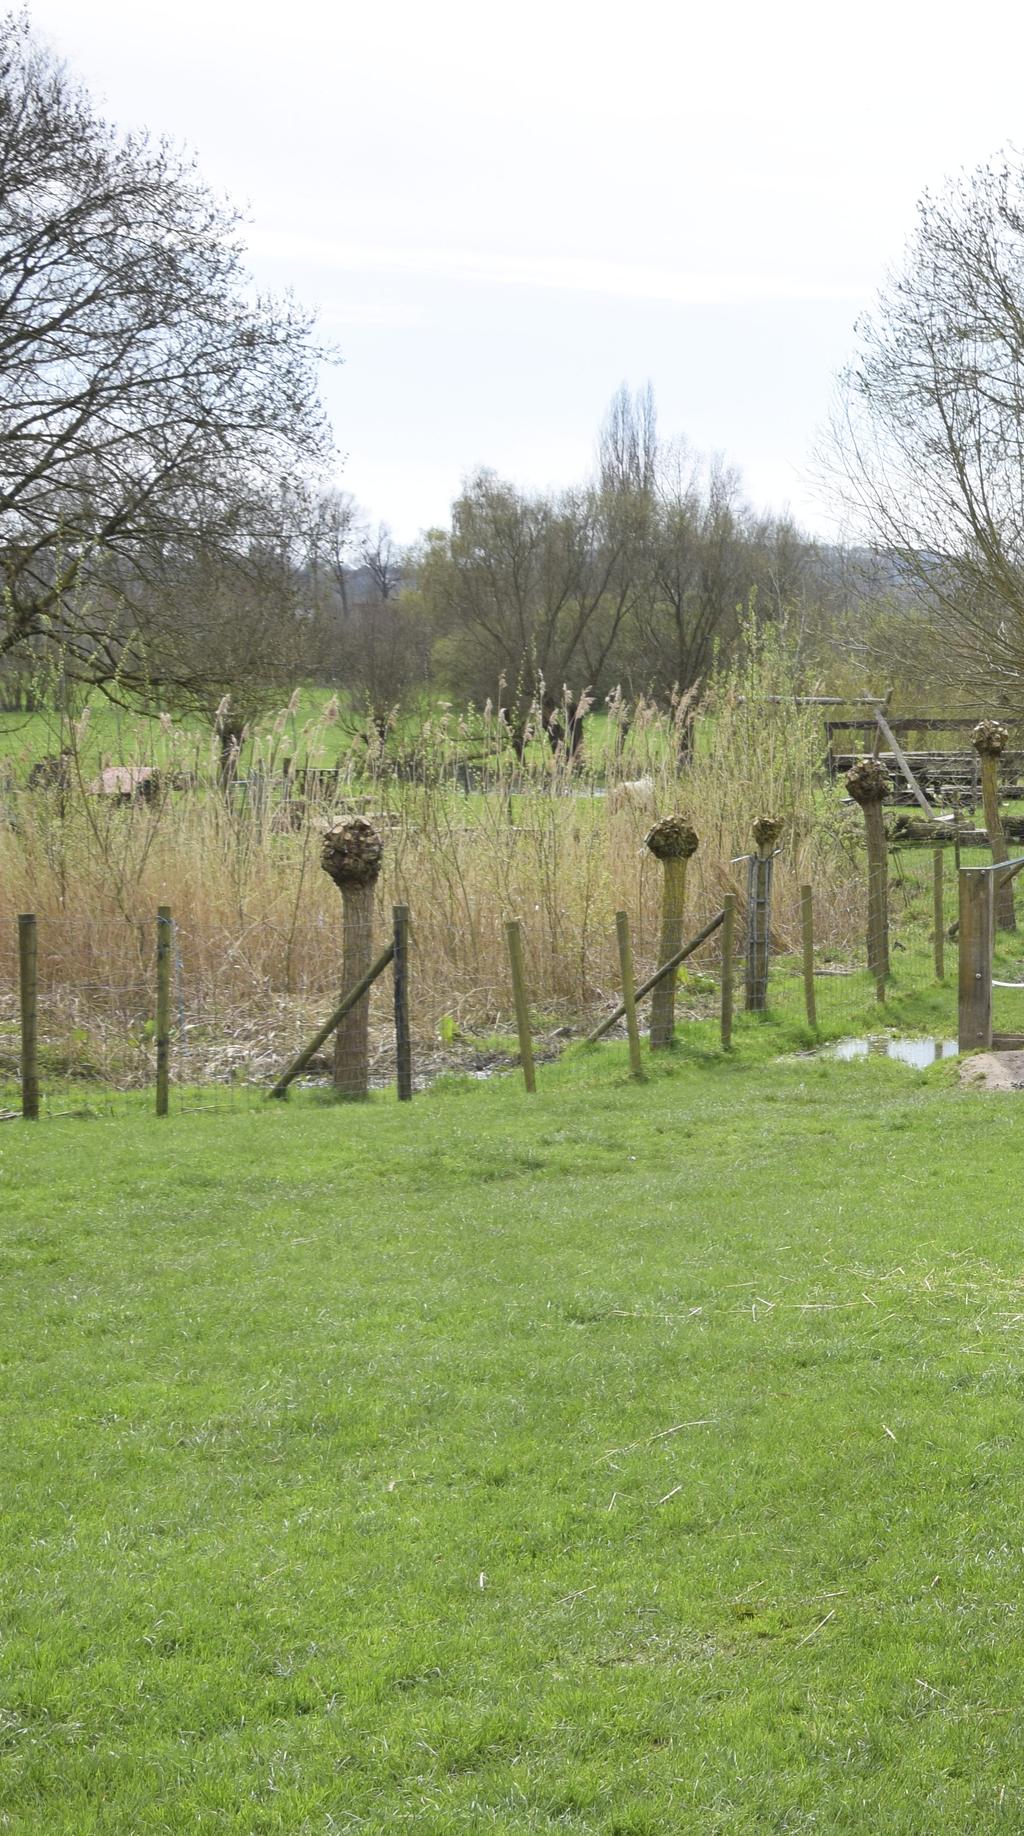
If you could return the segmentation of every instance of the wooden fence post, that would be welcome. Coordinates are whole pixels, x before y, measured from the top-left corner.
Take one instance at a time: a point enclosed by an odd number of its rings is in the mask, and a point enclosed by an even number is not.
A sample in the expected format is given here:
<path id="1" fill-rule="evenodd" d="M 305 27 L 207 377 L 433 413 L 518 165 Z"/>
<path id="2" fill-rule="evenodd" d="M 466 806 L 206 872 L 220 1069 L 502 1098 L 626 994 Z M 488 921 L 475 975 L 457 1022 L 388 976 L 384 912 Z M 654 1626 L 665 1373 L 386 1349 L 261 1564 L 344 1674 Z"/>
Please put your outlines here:
<path id="1" fill-rule="evenodd" d="M 717 914 L 664 964 L 660 964 L 653 974 L 634 990 L 634 999 L 637 1003 L 658 986 L 661 981 L 670 975 L 719 929 L 724 920 L 724 911 Z M 625 1003 L 621 1003 L 612 1013 L 604 1018 L 586 1038 L 585 1044 L 593 1045 L 626 1015 Z"/>
<path id="2" fill-rule="evenodd" d="M 411 1100 L 413 1094 L 409 1005 L 409 909 L 403 905 L 393 907 L 394 943 L 394 1001 L 396 1048 L 396 1072 L 397 1094 L 399 1101 Z"/>
<path id="3" fill-rule="evenodd" d="M 157 923 L 157 989 L 156 1012 L 156 1113 L 158 1117 L 167 1116 L 169 1107 L 170 1021 L 171 970 L 173 942 L 173 925 L 170 907 L 162 905 L 158 908 Z"/>
<path id="4" fill-rule="evenodd" d="M 816 1029 L 817 1025 L 814 970 L 813 894 L 811 885 L 803 884 L 800 889 L 804 993 L 807 1022 L 812 1029 Z"/>
<path id="5" fill-rule="evenodd" d="M 36 917 L 30 913 L 18 917 L 21 1050 L 22 1115 L 24 1119 L 39 1119 L 38 1055 L 37 1048 L 37 940 Z"/>
<path id="6" fill-rule="evenodd" d="M 993 874 L 986 868 L 961 868 L 959 875 L 959 904 L 958 1043 L 960 1052 L 992 1047 L 992 960 L 994 927 Z"/>
<path id="7" fill-rule="evenodd" d="M 521 1064 L 526 1092 L 535 1093 L 535 1075 L 524 968 L 520 920 L 508 920 L 505 926 L 513 989 Z"/>
<path id="8" fill-rule="evenodd" d="M 642 1080 L 644 1076 L 641 1054 L 641 1047 L 634 990 L 634 965 L 628 917 L 626 911 L 617 911 L 616 916 L 616 927 L 623 996 L 626 1015 L 631 1075 L 634 1079 Z"/>
<path id="9" fill-rule="evenodd" d="M 936 847 L 933 852 L 933 941 L 935 976 L 940 983 L 944 978 L 944 851 L 942 847 Z"/>
<path id="10" fill-rule="evenodd" d="M 731 1050 L 733 1011 L 735 927 L 736 894 L 724 895 L 723 904 L 724 913 L 721 947 L 721 1042 L 723 1050 Z"/>

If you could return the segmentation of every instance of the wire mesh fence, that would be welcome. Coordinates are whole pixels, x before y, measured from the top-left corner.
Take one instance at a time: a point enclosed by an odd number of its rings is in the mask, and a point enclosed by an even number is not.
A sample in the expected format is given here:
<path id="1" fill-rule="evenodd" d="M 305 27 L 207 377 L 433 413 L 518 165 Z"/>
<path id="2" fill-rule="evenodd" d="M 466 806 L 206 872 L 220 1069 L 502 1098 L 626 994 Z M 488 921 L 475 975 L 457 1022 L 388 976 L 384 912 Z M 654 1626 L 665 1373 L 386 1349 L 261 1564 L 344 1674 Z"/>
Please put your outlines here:
<path id="1" fill-rule="evenodd" d="M 40 1115 L 137 1114 L 154 1107 L 160 1039 L 158 1012 L 157 923 L 138 937 L 135 968 L 117 978 L 66 979 L 67 956 L 80 960 L 87 941 L 67 936 L 74 926 L 63 922 L 58 935 L 44 923 L 38 927 L 36 1017 Z M 237 1108 L 260 1101 L 280 1067 L 296 1052 L 322 1016 L 324 997 L 319 989 L 300 987 L 289 993 L 265 987 L 240 1004 L 234 977 L 226 973 L 222 982 L 198 966 L 207 941 L 171 921 L 169 957 L 169 1093 L 171 1106 L 178 1109 Z M 0 994 L 0 1114 L 21 1113 L 21 1033 L 17 987 L 9 983 Z"/>
<path id="2" fill-rule="evenodd" d="M 40 1115 L 136 1115 L 153 1111 L 163 1036 L 167 1038 L 168 1106 L 176 1112 L 229 1111 L 258 1106 L 331 1014 L 344 990 L 340 930 L 336 941 L 334 986 L 322 970 L 331 953 L 281 983 L 262 972 L 256 950 L 247 965 L 244 933 L 218 957 L 205 930 L 193 923 L 170 922 L 161 1007 L 156 913 L 114 952 L 101 932 L 70 917 L 38 926 L 35 1016 Z M 752 897 L 735 860 L 718 870 L 717 884 L 732 884 L 737 905 L 731 962 L 736 1016 L 759 1004 L 747 986 L 766 972 L 765 1017 L 788 1021 L 805 1046 L 842 1038 L 867 1042 L 900 1029 L 933 1036 L 937 1051 L 950 1050 L 957 1037 L 957 866 L 988 866 L 992 855 L 985 846 L 894 847 L 888 859 L 888 974 L 882 981 L 869 966 L 865 875 L 843 926 L 816 924 L 819 906 L 831 908 L 832 888 L 811 886 L 809 898 L 772 901 L 767 875 L 754 873 Z M 393 967 L 384 964 L 361 1005 L 366 1027 L 327 1036 L 303 1065 L 298 1087 L 331 1095 L 352 1087 L 353 1054 L 361 1055 L 370 1089 L 392 1085 L 400 1068 L 409 1085 L 421 1087 L 446 1070 L 485 1074 L 517 1062 L 515 990 L 507 961 L 504 998 L 487 1033 L 465 1031 L 438 1004 L 435 966 L 428 978 L 413 907 L 405 981 L 412 1037 L 396 1044 Z M 588 1008 L 559 1013 L 537 999 L 536 941 L 525 952 L 522 975 L 540 1062 L 586 1032 L 622 1001 L 615 931 L 601 946 L 614 952 L 615 972 L 603 971 Z M 719 1021 L 723 996 L 722 930 L 717 930 L 683 962 L 675 977 L 676 1041 L 682 1045 Z M 5 953 L 0 998 L 0 1118 L 22 1113 L 22 1005 L 12 952 Z M 997 932 L 992 1023 L 996 1032 L 1024 1033 L 1024 929 Z M 691 934 L 708 921 L 708 890 L 717 877 L 707 863 L 688 897 L 687 929 Z M 658 967 L 656 925 L 632 937 L 637 987 Z M 377 909 L 375 950 L 387 933 L 386 915 Z M 752 944 L 756 931 L 765 943 L 764 962 Z M 431 999 L 419 997 L 420 981 L 431 983 Z M 640 1026 L 646 1031 L 649 1009 L 641 1005 Z"/>
<path id="3" fill-rule="evenodd" d="M 351 1033 L 336 1027 L 308 1057 L 305 1050 L 338 1006 L 342 985 L 340 949 L 337 986 L 299 980 L 290 990 L 266 985 L 240 1002 L 233 964 L 219 979 L 208 974 L 208 938 L 171 921 L 168 972 L 168 1108 L 175 1113 L 230 1112 L 259 1106 L 272 1094 L 283 1073 L 301 1054 L 304 1062 L 292 1088 L 328 1098 L 349 1093 L 361 1075 L 370 1091 L 400 1084 L 422 1089 L 442 1073 L 455 1070 L 478 1076 L 513 1065 L 514 1049 L 427 1024 L 421 1012 L 413 1043 L 407 1025 L 396 1033 L 395 987 L 390 953 L 359 1006 L 363 1023 Z M 115 979 L 66 980 L 66 958 L 82 953 L 65 922 L 57 940 L 40 924 L 36 955 L 35 1032 L 39 1117 L 136 1116 L 153 1112 L 157 1099 L 161 1039 L 158 921 L 155 915 L 148 940 L 140 937 L 136 969 Z M 16 975 L 7 974 L 0 989 L 0 1121 L 22 1115 L 22 1012 Z M 415 929 L 407 930 L 403 960 L 407 987 L 416 985 Z"/>

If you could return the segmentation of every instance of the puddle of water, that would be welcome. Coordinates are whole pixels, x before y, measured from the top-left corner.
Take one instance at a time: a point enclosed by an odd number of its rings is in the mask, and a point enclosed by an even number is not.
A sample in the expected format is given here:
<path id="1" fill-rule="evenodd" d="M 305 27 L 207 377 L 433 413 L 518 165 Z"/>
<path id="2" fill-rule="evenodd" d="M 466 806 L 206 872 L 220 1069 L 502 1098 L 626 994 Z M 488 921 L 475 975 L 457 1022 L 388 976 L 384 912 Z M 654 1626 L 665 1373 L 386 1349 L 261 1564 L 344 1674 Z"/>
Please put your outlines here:
<path id="1" fill-rule="evenodd" d="M 844 1040 L 826 1050 L 829 1055 L 841 1060 L 852 1060 L 873 1055 L 884 1056 L 917 1069 L 926 1068 L 938 1060 L 956 1057 L 958 1050 L 958 1041 L 931 1037 L 904 1037 L 870 1036 Z"/>

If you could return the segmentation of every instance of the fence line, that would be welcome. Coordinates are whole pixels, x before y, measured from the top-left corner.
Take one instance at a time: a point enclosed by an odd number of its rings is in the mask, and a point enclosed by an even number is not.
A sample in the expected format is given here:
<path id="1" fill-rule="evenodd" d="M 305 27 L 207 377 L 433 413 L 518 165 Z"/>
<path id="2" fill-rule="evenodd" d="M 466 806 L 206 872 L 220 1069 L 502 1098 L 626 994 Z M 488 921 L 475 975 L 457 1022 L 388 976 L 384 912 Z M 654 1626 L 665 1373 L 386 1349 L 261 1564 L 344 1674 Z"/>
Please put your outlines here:
<path id="1" fill-rule="evenodd" d="M 658 967 L 652 975 L 634 991 L 633 998 L 635 1004 L 662 984 L 705 942 L 719 929 L 724 919 L 724 911 L 715 915 L 696 936 Z M 593 1045 L 626 1015 L 627 1007 L 625 1000 L 587 1036 L 586 1044 Z"/>
<path id="2" fill-rule="evenodd" d="M 320 1078 L 326 1068 L 316 1057 L 346 1011 L 375 985 L 387 966 L 396 966 L 391 1018 L 385 1031 L 380 1011 L 368 1045 L 370 1082 L 394 1075 L 403 1101 L 413 1092 L 412 1041 L 416 1037 L 420 1079 L 451 1065 L 486 1070 L 510 1062 L 508 1050 L 479 1051 L 472 1040 L 433 1044 L 417 1029 L 410 977 L 413 937 L 408 906 L 393 909 L 391 941 L 327 1023 L 315 1027 L 316 994 L 306 989 L 293 998 L 273 989 L 245 1016 L 213 987 L 194 987 L 189 974 L 189 939 L 164 906 L 157 914 L 155 954 L 137 975 L 70 988 L 56 979 L 52 934 L 29 913 L 19 916 L 17 1003 L 0 993 L 0 1115 L 34 1118 L 87 1107 L 135 1114 L 155 1085 L 157 1110 L 229 1107 L 279 1093 L 303 1073 Z M 956 983 L 973 957 L 971 920 L 958 939 L 957 885 L 945 869 L 945 849 L 895 851 L 887 896 L 892 969 L 882 988 L 860 949 L 852 955 L 817 942 L 814 925 L 815 890 L 802 883 L 799 935 L 779 934 L 764 908 L 769 951 L 768 1012 L 805 1025 L 807 1044 L 848 1031 L 862 1035 L 898 1023 L 901 999 L 929 994 L 925 1022 L 947 1040 L 957 1036 Z M 620 994 L 638 1001 L 671 977 L 680 1011 L 675 1040 L 684 1042 L 691 1021 L 712 1023 L 726 1051 L 734 1046 L 732 1003 L 736 969 L 748 960 L 749 905 L 742 924 L 739 895 L 728 892 L 718 913 L 666 962 L 637 984 L 627 913 L 615 915 Z M 521 926 L 513 919 L 506 926 L 510 981 L 524 1082 L 535 1090 L 538 1035 L 552 1021 L 538 1021 L 529 1002 L 530 965 Z M 1024 964 L 1011 954 L 1024 948 L 1014 933 L 1003 933 L 997 944 L 1008 964 L 991 981 L 991 1015 L 977 1036 L 1024 1033 Z M 639 1031 L 623 997 L 585 1035 L 597 1041 L 625 1020 L 632 1076 L 642 1070 Z M 961 863 L 967 870 L 992 863 L 964 845 Z M 957 974 L 946 980 L 947 945 L 958 951 Z M 872 1024 L 870 1003 L 881 992 L 893 1011 L 879 1005 Z M 544 1041 L 543 1059 L 556 1048 Z"/>
<path id="3" fill-rule="evenodd" d="M 288 1066 L 269 1092 L 270 1097 L 281 1098 L 286 1095 L 288 1087 L 306 1068 L 316 1053 L 368 993 L 373 984 L 395 958 L 395 948 L 393 940 L 344 996 L 343 1000 L 309 1043 Z"/>

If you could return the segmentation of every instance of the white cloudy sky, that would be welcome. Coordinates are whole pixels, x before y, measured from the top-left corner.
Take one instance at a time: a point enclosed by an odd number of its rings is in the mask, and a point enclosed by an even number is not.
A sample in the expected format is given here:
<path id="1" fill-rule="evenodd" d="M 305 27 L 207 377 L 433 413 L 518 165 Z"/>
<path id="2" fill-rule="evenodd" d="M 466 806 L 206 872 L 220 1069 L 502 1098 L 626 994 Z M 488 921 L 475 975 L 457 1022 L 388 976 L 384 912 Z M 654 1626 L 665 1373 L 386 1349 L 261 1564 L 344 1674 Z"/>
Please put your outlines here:
<path id="1" fill-rule="evenodd" d="M 903 247 L 919 192 L 1024 135 L 1024 11 L 982 0 L 969 9 L 901 0 L 829 7 L 828 0 L 657 5 L 648 0 L 421 1 L 283 0 L 30 0 L 31 17 L 118 122 L 166 133 L 193 146 L 208 180 L 247 208 L 252 269 L 261 285 L 292 288 L 341 346 L 346 363 L 323 379 L 350 490 L 405 540 L 444 516 L 462 475 L 484 463 L 528 486 L 567 483 L 591 464 L 596 427 L 615 387 L 653 381 L 662 429 L 740 465 L 750 497 L 828 530 L 808 472 L 816 433 L 827 413 L 835 372 L 853 349 L 853 324 Z"/>

